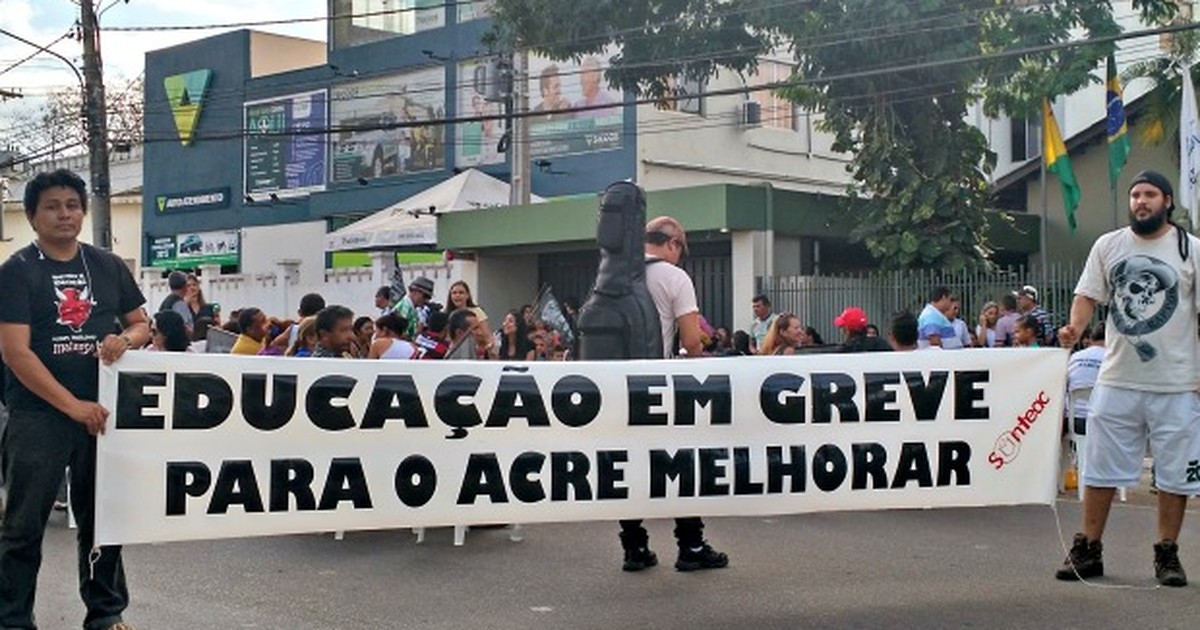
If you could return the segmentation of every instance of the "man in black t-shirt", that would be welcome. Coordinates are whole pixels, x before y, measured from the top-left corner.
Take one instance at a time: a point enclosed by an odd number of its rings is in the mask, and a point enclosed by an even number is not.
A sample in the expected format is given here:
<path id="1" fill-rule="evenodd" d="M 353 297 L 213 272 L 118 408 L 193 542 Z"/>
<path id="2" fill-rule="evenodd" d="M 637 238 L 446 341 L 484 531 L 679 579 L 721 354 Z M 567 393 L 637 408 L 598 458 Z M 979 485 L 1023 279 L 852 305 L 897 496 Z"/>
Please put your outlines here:
<path id="1" fill-rule="evenodd" d="M 86 211 L 86 187 L 82 179 L 68 170 L 37 174 L 26 187 L 23 206 L 37 239 L 0 266 L 0 347 L 3 351 L 10 418 L 3 446 L 3 458 L 9 489 L 7 512 L 0 537 L 0 627 L 31 628 L 43 533 L 64 469 L 70 467 L 71 506 L 79 526 L 78 540 L 80 593 L 87 610 L 84 629 L 129 629 L 121 618 L 129 600 L 119 546 L 94 547 L 95 465 L 96 435 L 104 432 L 109 412 L 98 403 L 99 361 L 114 362 L 129 348 L 144 346 L 150 334 L 143 306 L 145 300 L 124 262 L 117 256 L 77 241 Z"/>

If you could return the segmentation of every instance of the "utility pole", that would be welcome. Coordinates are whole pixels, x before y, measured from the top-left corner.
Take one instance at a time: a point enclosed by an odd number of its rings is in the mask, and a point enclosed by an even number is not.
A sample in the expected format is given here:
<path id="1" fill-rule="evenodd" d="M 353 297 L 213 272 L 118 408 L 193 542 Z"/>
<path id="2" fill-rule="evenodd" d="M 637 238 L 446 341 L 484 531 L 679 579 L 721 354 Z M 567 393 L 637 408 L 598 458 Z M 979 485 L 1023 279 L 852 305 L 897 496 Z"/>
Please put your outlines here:
<path id="1" fill-rule="evenodd" d="M 528 53 L 522 49 L 513 53 L 512 72 L 512 99 L 511 156 L 510 205 L 528 205 L 531 199 L 531 150 L 528 121 L 524 115 L 529 109 L 528 86 Z"/>
<path id="2" fill-rule="evenodd" d="M 111 226 L 109 160 L 106 105 L 100 44 L 100 33 L 98 19 L 92 0 L 80 0 L 82 33 L 84 52 L 83 59 L 85 84 L 84 103 L 84 112 L 87 123 L 87 138 L 92 194 L 91 210 L 93 226 L 93 245 L 107 250 L 111 248 Z"/>

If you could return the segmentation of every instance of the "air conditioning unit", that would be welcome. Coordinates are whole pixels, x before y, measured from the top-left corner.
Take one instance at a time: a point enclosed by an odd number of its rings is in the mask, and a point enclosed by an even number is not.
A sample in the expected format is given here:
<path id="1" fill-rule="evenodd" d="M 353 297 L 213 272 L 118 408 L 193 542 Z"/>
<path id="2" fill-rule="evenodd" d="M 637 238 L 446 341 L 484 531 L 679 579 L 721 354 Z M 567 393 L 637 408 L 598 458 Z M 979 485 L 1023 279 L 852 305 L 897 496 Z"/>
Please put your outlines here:
<path id="1" fill-rule="evenodd" d="M 760 126 L 762 117 L 761 106 L 758 102 L 751 100 L 746 100 L 739 107 L 739 120 L 742 126 L 749 127 L 756 127 Z"/>

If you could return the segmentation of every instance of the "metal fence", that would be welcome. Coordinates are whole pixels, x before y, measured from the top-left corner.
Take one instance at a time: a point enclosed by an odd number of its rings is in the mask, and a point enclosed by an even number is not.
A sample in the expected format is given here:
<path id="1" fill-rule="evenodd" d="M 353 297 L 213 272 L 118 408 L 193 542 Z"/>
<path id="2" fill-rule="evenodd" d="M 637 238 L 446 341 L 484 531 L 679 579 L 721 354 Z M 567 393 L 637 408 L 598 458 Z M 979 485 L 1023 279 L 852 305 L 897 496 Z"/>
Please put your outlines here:
<path id="1" fill-rule="evenodd" d="M 1040 304 L 1050 313 L 1052 325 L 1059 326 L 1066 322 L 1081 268 L 1078 264 L 1056 264 L 1044 270 L 1031 271 L 1023 267 L 984 272 L 950 273 L 939 271 L 878 271 L 867 274 L 757 277 L 757 293 L 764 293 L 770 298 L 774 312 L 794 312 L 806 325 L 813 326 L 828 341 L 837 341 L 833 320 L 848 306 L 858 306 L 866 312 L 871 322 L 885 330 L 893 313 L 906 308 L 917 315 L 934 287 L 946 286 L 961 300 L 961 318 L 973 327 L 984 304 L 1029 284 L 1038 290 Z"/>

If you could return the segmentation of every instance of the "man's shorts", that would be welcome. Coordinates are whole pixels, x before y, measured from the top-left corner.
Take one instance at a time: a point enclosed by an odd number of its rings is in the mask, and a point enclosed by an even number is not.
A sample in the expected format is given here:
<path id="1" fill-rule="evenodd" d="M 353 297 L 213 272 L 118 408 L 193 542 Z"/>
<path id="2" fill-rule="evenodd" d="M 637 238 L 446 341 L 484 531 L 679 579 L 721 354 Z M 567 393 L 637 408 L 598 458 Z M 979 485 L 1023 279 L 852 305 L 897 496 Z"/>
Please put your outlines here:
<path id="1" fill-rule="evenodd" d="M 1083 468 L 1084 484 L 1095 487 L 1127 487 L 1139 484 L 1147 442 L 1154 459 L 1156 486 L 1169 493 L 1184 495 L 1200 495 L 1200 394 L 1193 392 L 1169 393 L 1147 392 L 1097 384 L 1092 392 L 1087 427 L 1086 457 Z"/>

